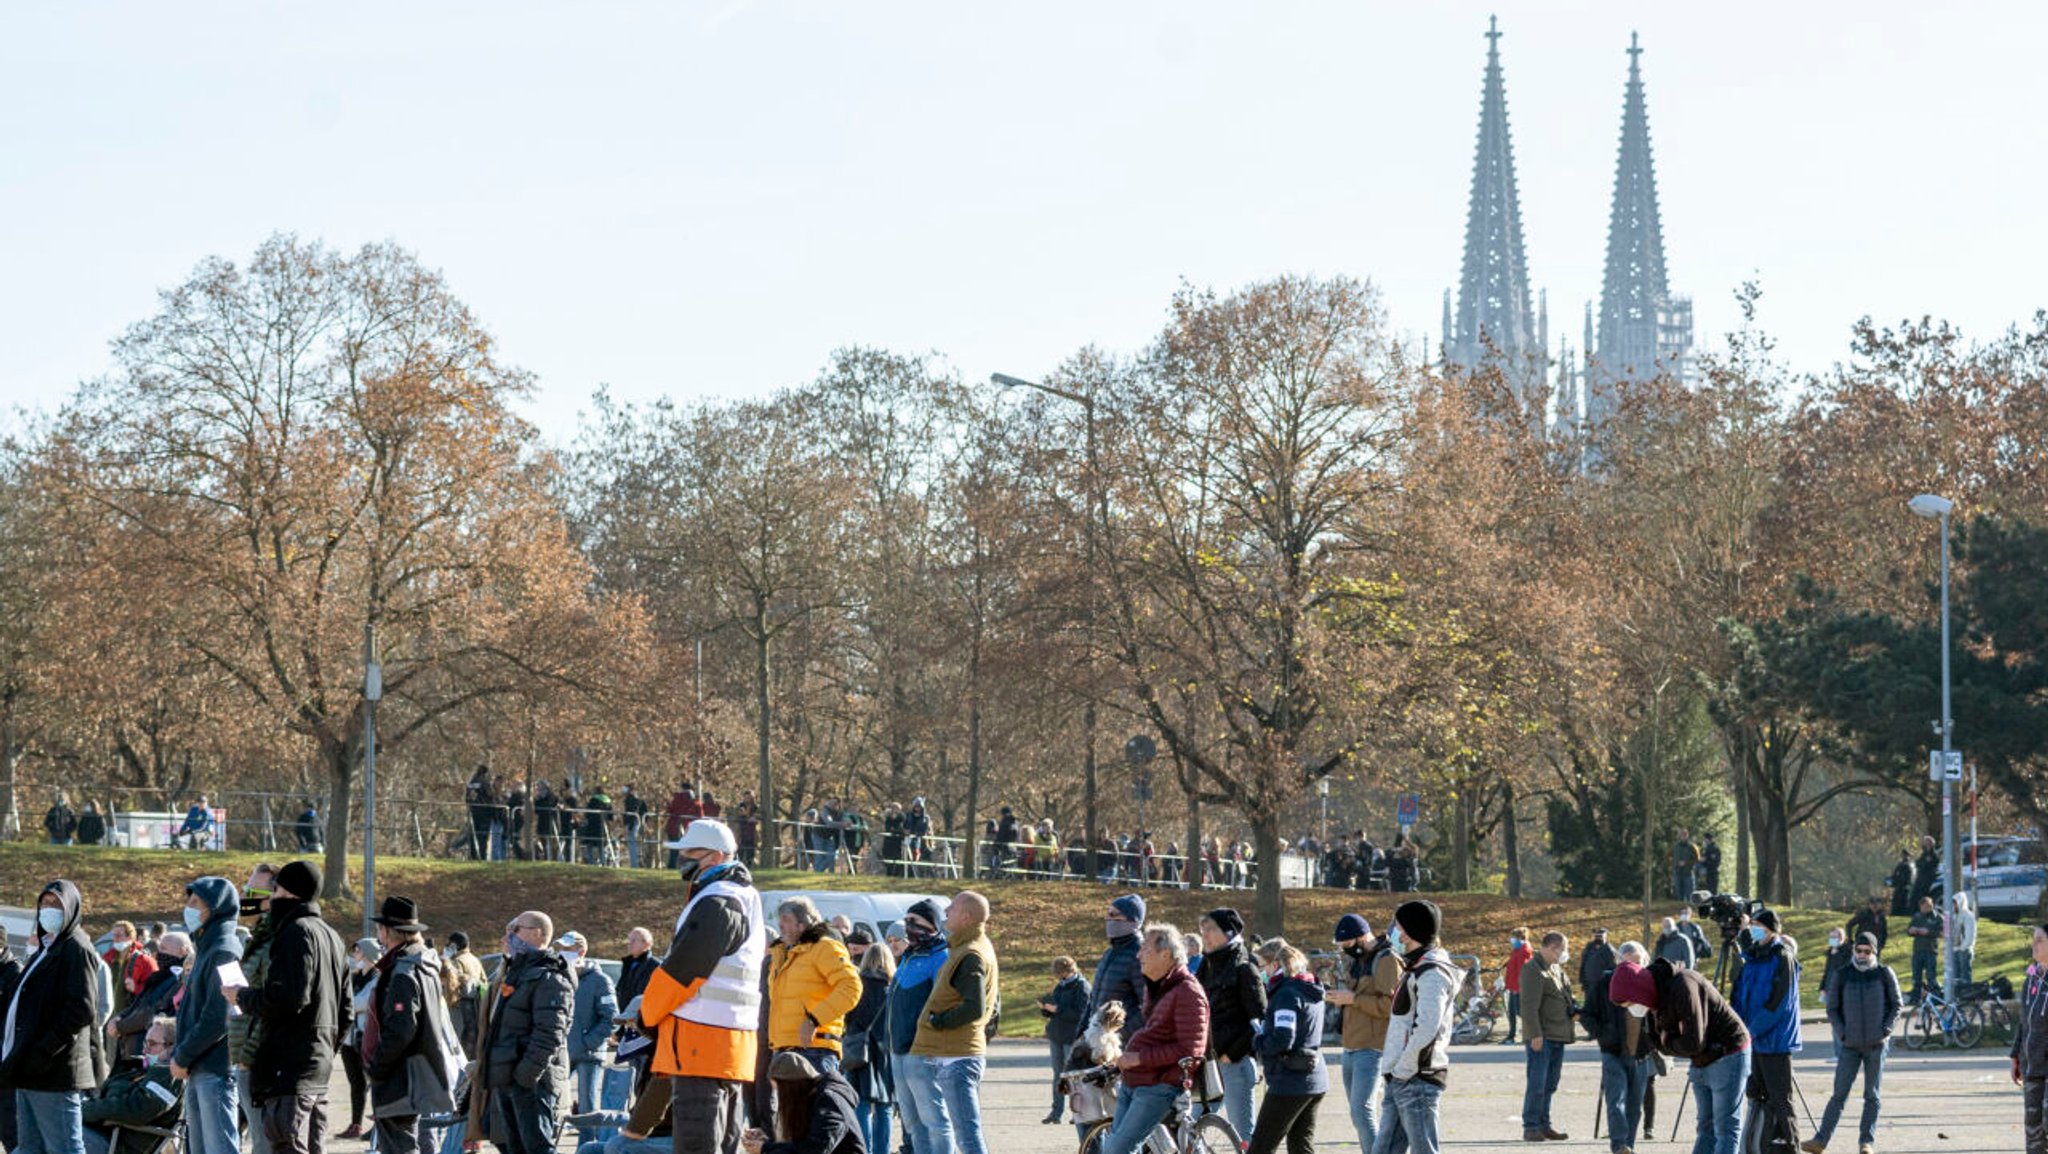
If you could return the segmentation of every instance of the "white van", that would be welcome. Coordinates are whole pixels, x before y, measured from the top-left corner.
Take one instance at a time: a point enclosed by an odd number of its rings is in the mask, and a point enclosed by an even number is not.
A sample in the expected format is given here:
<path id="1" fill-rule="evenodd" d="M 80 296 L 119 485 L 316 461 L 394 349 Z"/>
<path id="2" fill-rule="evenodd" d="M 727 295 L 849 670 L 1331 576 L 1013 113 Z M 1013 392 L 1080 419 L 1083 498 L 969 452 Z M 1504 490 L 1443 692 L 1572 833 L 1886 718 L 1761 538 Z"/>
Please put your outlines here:
<path id="1" fill-rule="evenodd" d="M 877 893 L 846 891 L 779 891 L 764 891 L 761 895 L 764 913 L 769 920 L 772 936 L 776 910 L 782 901 L 796 897 L 805 897 L 813 902 L 827 921 L 838 915 L 845 915 L 857 929 L 866 929 L 880 943 L 889 924 L 902 919 L 912 905 L 928 899 L 944 911 L 950 899 L 937 895 L 902 893 Z"/>

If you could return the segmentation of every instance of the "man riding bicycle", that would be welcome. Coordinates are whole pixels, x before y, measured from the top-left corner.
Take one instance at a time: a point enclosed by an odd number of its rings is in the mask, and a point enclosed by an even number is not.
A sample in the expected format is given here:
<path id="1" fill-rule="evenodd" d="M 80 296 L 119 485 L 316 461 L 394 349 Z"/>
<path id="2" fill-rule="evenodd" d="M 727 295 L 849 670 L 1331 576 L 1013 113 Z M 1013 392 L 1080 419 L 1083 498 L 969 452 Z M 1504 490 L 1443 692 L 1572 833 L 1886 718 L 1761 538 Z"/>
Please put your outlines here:
<path id="1" fill-rule="evenodd" d="M 1199 1061 L 1207 1049 L 1209 1008 L 1202 986 L 1186 968 L 1186 947 L 1180 931 L 1172 925 L 1153 923 L 1143 928 L 1137 959 L 1151 989 L 1142 1028 L 1130 1039 L 1118 1063 L 1121 1074 L 1113 1126 L 1101 1145 L 1101 1154 L 1135 1154 L 1153 1128 L 1169 1116 L 1190 1072 L 1181 1065 L 1184 1058 Z"/>

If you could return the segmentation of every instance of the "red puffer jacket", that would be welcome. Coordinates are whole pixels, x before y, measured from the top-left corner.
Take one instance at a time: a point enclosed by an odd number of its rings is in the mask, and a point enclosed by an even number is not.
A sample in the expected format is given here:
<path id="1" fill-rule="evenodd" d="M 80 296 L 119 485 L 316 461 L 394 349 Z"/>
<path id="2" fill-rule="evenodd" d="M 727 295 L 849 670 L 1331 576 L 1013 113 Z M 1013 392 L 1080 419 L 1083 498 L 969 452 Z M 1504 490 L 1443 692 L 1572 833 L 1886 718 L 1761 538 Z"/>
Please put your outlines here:
<path id="1" fill-rule="evenodd" d="M 1123 1070 L 1123 1083 L 1131 1088 L 1182 1083 L 1183 1074 L 1178 1065 L 1182 1058 L 1200 1058 L 1208 1048 L 1209 1005 L 1201 983 L 1183 966 L 1178 966 L 1158 982 L 1147 981 L 1148 995 L 1144 1024 L 1125 1047 L 1125 1054 L 1137 1056 L 1139 1065 Z"/>

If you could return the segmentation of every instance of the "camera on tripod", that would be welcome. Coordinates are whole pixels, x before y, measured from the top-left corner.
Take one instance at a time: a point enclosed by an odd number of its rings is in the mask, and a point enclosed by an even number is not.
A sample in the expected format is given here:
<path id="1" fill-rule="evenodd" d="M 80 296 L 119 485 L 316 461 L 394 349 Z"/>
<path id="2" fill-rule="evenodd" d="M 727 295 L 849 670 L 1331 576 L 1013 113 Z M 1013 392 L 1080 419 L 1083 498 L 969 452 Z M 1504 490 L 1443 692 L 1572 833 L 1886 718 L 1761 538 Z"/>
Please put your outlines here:
<path id="1" fill-rule="evenodd" d="M 1733 941 L 1745 917 L 1752 917 L 1766 909 L 1764 901 L 1749 899 L 1734 893 L 1714 893 L 1702 890 L 1693 892 L 1690 901 L 1699 917 L 1718 923 L 1724 945 Z"/>

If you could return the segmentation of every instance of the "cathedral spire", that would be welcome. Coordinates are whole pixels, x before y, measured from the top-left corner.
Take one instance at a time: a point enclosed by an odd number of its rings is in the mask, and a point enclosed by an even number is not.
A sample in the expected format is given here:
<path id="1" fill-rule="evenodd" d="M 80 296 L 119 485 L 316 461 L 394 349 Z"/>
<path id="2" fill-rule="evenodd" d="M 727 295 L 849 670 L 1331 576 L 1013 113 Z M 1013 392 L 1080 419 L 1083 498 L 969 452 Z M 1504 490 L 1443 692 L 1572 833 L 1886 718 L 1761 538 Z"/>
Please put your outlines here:
<path id="1" fill-rule="evenodd" d="M 1446 359 L 1471 368 L 1496 359 L 1523 403 L 1541 396 L 1546 351 L 1536 338 L 1513 155 L 1498 42 L 1501 35 L 1495 19 L 1489 19 L 1487 56 L 1456 313 L 1445 344 Z"/>
<path id="2" fill-rule="evenodd" d="M 1668 284 L 1660 214 L 1640 59 L 1642 48 L 1632 32 L 1619 150 L 1611 210 L 1596 348 L 1588 347 L 1599 367 L 1587 396 L 1588 416 L 1596 421 L 1610 412 L 1615 402 L 1614 386 L 1628 379 L 1647 379 L 1664 372 L 1682 376 L 1691 345 L 1690 302 L 1672 300 Z"/>

